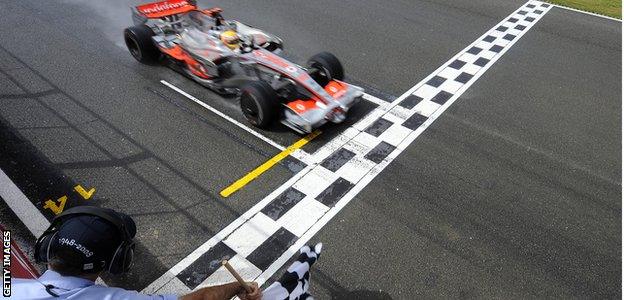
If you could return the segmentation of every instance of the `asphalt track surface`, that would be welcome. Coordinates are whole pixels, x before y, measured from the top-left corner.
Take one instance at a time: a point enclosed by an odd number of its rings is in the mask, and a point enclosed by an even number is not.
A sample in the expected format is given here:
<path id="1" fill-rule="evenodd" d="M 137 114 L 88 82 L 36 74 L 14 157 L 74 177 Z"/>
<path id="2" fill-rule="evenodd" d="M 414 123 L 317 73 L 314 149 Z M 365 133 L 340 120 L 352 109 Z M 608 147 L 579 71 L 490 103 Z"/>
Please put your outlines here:
<path id="1" fill-rule="evenodd" d="M 412 144 L 312 239 L 325 243 L 324 253 L 314 271 L 312 292 L 319 298 L 399 299 L 419 297 L 428 298 L 614 298 L 621 294 L 621 23 L 554 7 Z M 228 199 L 220 198 L 219 191 L 277 153 L 276 149 L 190 102 L 159 83 L 163 78 L 242 122 L 234 99 L 223 99 L 166 68 L 138 65 L 122 46 L 121 29 L 131 24 L 127 2 L 55 1 L 0 1 L 0 6 L 5 15 L 0 20 L 0 167 L 48 218 L 54 215 L 42 207 L 45 200 L 68 195 L 68 206 L 84 204 L 84 200 L 70 191 L 76 183 L 97 189 L 89 204 L 119 209 L 133 216 L 139 225 L 138 247 L 141 252 L 134 270 L 123 278 L 106 278 L 107 283 L 141 290 L 302 168 L 293 158 L 283 162 Z M 358 82 L 388 101 L 403 93 L 524 3 L 520 1 L 319 1 L 313 2 L 200 1 L 203 6 L 220 5 L 228 15 L 280 35 L 285 40 L 289 56 L 299 62 L 319 51 L 328 50 L 340 57 L 351 81 Z M 278 125 L 263 133 L 286 147 L 301 137 Z M 342 127 L 330 128 L 304 149 L 311 153 L 338 133 Z M 363 115 L 370 107 L 366 103 L 352 118 Z M 2 208 L 2 219 L 15 219 Z M 25 90 L 31 93 L 28 97 L 16 97 Z"/>

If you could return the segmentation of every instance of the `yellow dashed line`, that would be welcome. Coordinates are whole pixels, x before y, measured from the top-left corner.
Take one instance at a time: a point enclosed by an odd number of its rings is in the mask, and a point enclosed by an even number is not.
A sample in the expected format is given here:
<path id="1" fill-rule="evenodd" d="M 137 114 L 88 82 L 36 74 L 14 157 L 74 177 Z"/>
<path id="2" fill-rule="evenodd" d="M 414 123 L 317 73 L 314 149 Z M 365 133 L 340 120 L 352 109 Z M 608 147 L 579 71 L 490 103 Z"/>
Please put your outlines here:
<path id="1" fill-rule="evenodd" d="M 276 164 L 291 154 L 291 153 L 307 144 L 310 141 L 319 135 L 322 131 L 316 130 L 293 144 L 278 154 L 255 169 L 226 188 L 221 191 L 220 194 L 223 197 L 228 197 L 240 189 L 271 168 Z"/>

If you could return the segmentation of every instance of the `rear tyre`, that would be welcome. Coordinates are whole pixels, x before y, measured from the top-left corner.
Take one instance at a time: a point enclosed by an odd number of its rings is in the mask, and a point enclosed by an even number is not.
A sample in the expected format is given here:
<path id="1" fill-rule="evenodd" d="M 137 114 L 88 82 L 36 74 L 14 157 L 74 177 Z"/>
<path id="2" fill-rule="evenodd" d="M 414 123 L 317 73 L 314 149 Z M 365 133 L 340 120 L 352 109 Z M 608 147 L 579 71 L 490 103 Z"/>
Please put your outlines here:
<path id="1" fill-rule="evenodd" d="M 160 59 L 160 52 L 154 44 L 152 40 L 153 33 L 152 29 L 145 25 L 139 25 L 124 29 L 124 39 L 127 47 L 133 57 L 138 61 L 145 64 L 154 64 Z"/>
<path id="2" fill-rule="evenodd" d="M 241 89 L 240 104 L 244 117 L 253 125 L 261 128 L 265 128 L 273 122 L 277 116 L 277 101 L 278 97 L 276 93 L 268 83 L 261 81 L 254 81 L 244 85 Z"/>
<path id="3" fill-rule="evenodd" d="M 328 84 L 332 79 L 340 80 L 344 80 L 344 70 L 339 60 L 332 54 L 328 52 L 322 52 L 315 55 L 308 60 L 307 67 L 317 71 L 310 75 L 321 85 L 324 86 Z"/>

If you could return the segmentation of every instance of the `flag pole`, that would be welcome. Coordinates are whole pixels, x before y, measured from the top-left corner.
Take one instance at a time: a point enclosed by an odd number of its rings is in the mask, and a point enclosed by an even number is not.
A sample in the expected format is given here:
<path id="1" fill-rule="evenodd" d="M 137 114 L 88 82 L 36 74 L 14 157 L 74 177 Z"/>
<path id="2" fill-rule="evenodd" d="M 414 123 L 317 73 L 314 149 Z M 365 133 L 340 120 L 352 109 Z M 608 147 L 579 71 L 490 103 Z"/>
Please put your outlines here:
<path id="1" fill-rule="evenodd" d="M 247 284 L 233 267 L 229 264 L 228 260 L 224 260 L 223 259 L 222 264 L 235 278 L 239 283 L 247 292 L 248 293 L 252 293 L 253 291 L 251 287 Z"/>

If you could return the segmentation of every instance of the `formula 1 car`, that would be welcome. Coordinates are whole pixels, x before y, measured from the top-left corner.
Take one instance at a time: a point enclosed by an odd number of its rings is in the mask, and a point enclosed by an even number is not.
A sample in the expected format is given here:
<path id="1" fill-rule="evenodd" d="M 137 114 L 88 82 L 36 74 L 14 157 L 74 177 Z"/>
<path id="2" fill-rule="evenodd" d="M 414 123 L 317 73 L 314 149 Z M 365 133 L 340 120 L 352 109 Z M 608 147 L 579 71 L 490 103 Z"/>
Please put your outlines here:
<path id="1" fill-rule="evenodd" d="M 266 127 L 279 118 L 282 123 L 300 133 L 308 133 L 328 121 L 338 123 L 345 120 L 347 111 L 364 95 L 362 88 L 343 82 L 344 73 L 342 65 L 335 56 L 327 52 L 322 52 L 310 58 L 306 66 L 302 67 L 281 57 L 283 43 L 280 38 L 237 21 L 224 19 L 219 8 L 199 10 L 194 0 L 169 0 L 136 6 L 132 9 L 134 26 L 125 29 L 124 34 L 125 43 L 133 57 L 141 63 L 152 64 L 165 61 L 168 65 L 203 85 L 219 93 L 239 95 L 241 109 L 245 118 L 256 127 Z"/>

